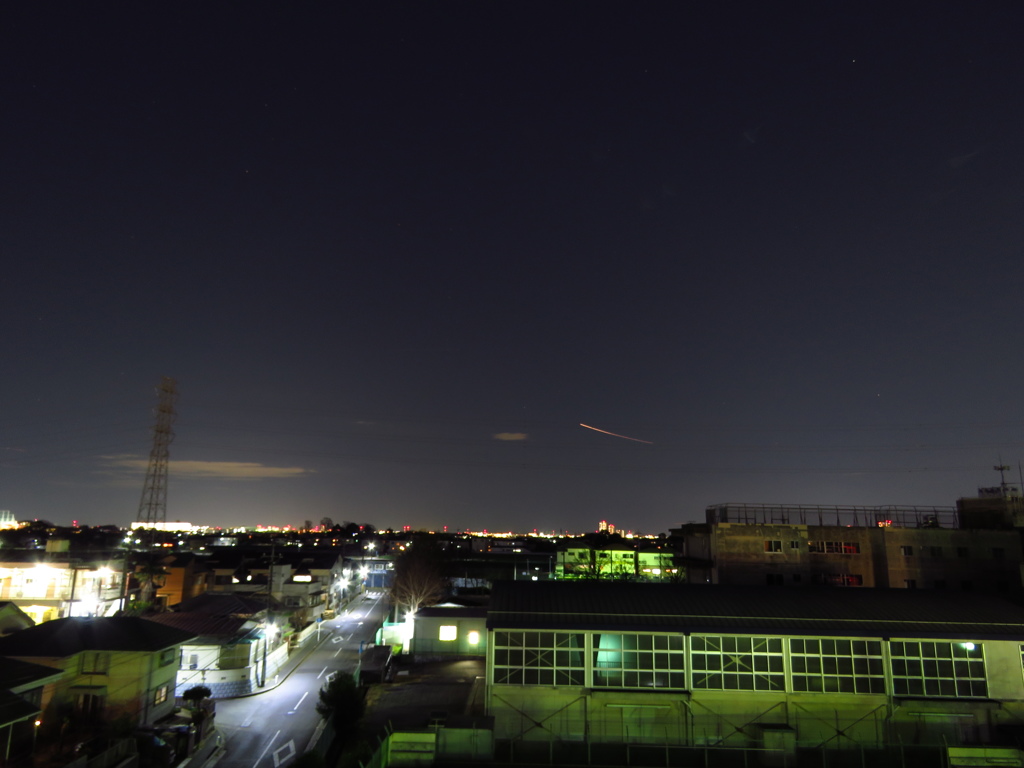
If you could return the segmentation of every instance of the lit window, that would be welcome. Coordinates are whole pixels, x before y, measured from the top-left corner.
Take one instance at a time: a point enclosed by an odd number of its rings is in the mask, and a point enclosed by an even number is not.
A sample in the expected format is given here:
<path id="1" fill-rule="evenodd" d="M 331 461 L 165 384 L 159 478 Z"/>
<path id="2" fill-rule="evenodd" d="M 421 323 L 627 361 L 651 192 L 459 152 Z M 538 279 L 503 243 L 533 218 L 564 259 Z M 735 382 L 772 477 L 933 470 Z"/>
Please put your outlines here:
<path id="1" fill-rule="evenodd" d="M 478 631 L 472 631 L 468 633 L 468 643 L 471 645 L 477 645 L 480 639 L 480 635 Z"/>
<path id="2" fill-rule="evenodd" d="M 168 685 L 164 685 L 156 688 L 154 695 L 154 705 L 159 705 L 165 702 L 168 697 Z"/>
<path id="3" fill-rule="evenodd" d="M 444 641 L 454 641 L 457 637 L 457 627 L 454 625 L 441 625 L 439 633 L 439 640 Z"/>

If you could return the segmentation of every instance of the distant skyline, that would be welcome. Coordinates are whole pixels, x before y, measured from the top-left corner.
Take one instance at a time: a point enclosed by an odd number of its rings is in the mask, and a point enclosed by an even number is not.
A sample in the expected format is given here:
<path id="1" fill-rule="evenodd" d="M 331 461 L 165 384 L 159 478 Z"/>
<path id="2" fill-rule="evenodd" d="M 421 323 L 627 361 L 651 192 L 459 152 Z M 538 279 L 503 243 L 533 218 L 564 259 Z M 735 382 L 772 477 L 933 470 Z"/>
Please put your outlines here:
<path id="1" fill-rule="evenodd" d="M 0 182 L 0 250 L 6 267 L 0 293 L 0 507 L 23 519 L 127 525 L 137 516 L 160 376 L 180 383 L 166 517 L 218 525 L 292 524 L 324 517 L 395 528 L 592 531 L 601 519 L 645 534 L 702 519 L 705 506 L 722 502 L 946 506 L 1000 480 L 992 467 L 1004 462 L 1017 482 L 1024 422 L 1024 333 L 1017 298 L 1024 280 L 1024 54 L 1018 41 L 1024 7 L 1009 3 L 767 5 L 522 1 L 513 3 L 381 4 L 320 8 L 253 2 L 241 8 L 17 3 L 0 9 L 4 159 Z"/>

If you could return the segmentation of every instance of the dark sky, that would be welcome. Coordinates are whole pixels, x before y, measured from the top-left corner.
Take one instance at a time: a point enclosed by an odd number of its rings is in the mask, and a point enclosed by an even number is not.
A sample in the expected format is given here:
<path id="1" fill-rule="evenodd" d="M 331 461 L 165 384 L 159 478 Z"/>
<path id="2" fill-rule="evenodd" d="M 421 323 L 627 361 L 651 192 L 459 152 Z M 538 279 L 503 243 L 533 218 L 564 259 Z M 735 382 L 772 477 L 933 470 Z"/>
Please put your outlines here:
<path id="1" fill-rule="evenodd" d="M 1024 353 L 1021 289 L 1024 267 L 1024 7 L 1015 2 L 850 3 L 516 2 L 215 3 L 7 3 L 0 12 L 0 323 L 0 506 L 23 518 L 126 524 L 137 516 L 160 376 L 180 382 L 167 518 L 222 525 L 337 520 L 432 528 L 593 530 L 602 518 L 627 531 L 662 532 L 720 502 L 945 505 L 999 479 L 992 465 L 1022 460 Z M 642 441 L 583 429 L 580 422 Z"/>

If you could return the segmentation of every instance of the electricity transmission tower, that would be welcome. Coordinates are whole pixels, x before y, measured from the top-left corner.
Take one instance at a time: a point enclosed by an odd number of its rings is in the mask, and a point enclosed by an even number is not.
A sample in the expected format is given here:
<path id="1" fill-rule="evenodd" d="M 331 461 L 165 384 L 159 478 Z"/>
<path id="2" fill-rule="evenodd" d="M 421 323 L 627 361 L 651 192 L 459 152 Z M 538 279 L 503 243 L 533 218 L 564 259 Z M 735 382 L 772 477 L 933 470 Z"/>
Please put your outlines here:
<path id="1" fill-rule="evenodd" d="M 153 442 L 137 517 L 137 521 L 150 529 L 157 524 L 166 522 L 166 511 L 169 451 L 169 446 L 174 437 L 172 426 L 176 415 L 174 408 L 177 397 L 177 382 L 172 378 L 164 376 L 156 390 L 159 400 L 155 410 L 156 418 L 153 430 Z"/>

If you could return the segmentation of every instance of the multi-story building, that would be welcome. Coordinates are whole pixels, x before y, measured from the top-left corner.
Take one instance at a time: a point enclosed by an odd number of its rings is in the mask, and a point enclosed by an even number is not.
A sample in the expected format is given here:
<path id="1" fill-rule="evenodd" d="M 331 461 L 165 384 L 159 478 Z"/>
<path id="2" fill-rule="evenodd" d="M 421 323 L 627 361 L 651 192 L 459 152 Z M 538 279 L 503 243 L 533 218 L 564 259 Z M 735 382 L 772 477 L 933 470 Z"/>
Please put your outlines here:
<path id="1" fill-rule="evenodd" d="M 193 638 L 193 634 L 135 617 L 57 618 L 0 639 L 0 655 L 62 670 L 65 674 L 44 686 L 40 702 L 43 724 L 55 734 L 66 717 L 79 725 L 125 717 L 136 726 L 152 725 L 174 712 L 174 688 L 181 646 Z"/>
<path id="2" fill-rule="evenodd" d="M 585 578 L 667 580 L 674 578 L 676 571 L 674 563 L 675 553 L 666 547 L 646 542 L 613 541 L 600 544 L 583 541 L 568 543 L 557 551 L 555 574 L 557 578 Z"/>
<path id="3" fill-rule="evenodd" d="M 827 587 L 796 589 L 579 581 L 575 582 L 505 582 L 495 585 L 487 620 L 486 713 L 494 718 L 495 751 L 511 761 L 585 762 L 599 750 L 602 764 L 704 764 L 709 747 L 757 750 L 758 755 L 736 756 L 734 764 L 798 765 L 802 750 L 820 764 L 834 764 L 829 752 L 852 752 L 859 765 L 906 757 L 905 765 L 943 765 L 939 752 L 948 746 L 1015 744 L 1024 727 L 1024 608 L 998 595 L 892 589 L 844 590 Z"/>
<path id="4" fill-rule="evenodd" d="M 351 577 L 353 569 L 351 562 L 347 563 L 337 553 L 315 554 L 287 551 L 249 551 L 241 549 L 225 548 L 211 554 L 205 562 L 212 575 L 210 590 L 251 595 L 268 595 L 290 614 L 296 626 L 302 626 L 318 620 L 328 608 L 334 608 L 332 601 L 341 593 L 341 589 L 334 589 L 345 577 L 346 569 Z"/>
<path id="5" fill-rule="evenodd" d="M 194 553 L 185 553 L 164 557 L 159 563 L 167 574 L 156 587 L 155 599 L 165 609 L 197 596 L 210 588 L 211 572 L 206 563 L 204 558 Z"/>
<path id="6" fill-rule="evenodd" d="M 111 616 L 122 607 L 124 576 L 124 553 L 119 551 L 94 551 L 70 550 L 68 540 L 52 540 L 47 542 L 45 550 L 0 550 L 0 600 L 8 600 L 15 604 L 38 624 L 57 618 L 81 616 Z"/>
<path id="7" fill-rule="evenodd" d="M 1022 548 L 1018 531 L 1011 529 L 964 528 L 954 508 L 923 507 L 842 507 L 727 504 L 707 508 L 705 524 L 689 524 L 671 531 L 690 583 L 798 586 L 817 585 L 974 590 L 1007 590 L 1021 587 Z"/>
<path id="8" fill-rule="evenodd" d="M 220 616 L 205 612 L 190 611 L 153 614 L 145 619 L 195 635 L 193 639 L 182 644 L 179 668 L 176 677 L 175 694 L 180 697 L 190 688 L 201 685 L 210 689 L 212 699 L 244 695 L 258 690 L 277 675 L 288 658 L 288 645 L 281 642 L 282 634 L 279 628 L 260 619 L 235 616 Z"/>

